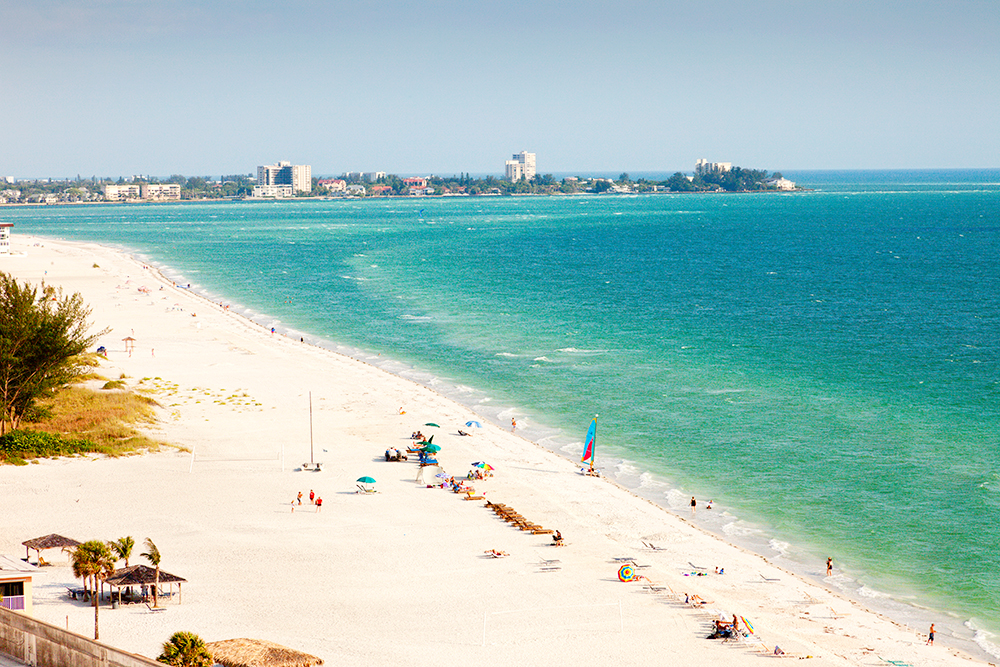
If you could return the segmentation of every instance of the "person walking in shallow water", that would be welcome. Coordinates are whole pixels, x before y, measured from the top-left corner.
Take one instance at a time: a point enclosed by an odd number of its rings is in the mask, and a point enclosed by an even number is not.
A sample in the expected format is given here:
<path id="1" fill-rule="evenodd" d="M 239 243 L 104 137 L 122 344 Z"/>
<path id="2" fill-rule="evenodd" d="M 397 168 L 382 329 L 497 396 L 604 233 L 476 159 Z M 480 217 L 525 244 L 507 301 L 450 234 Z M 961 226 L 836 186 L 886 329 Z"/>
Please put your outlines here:
<path id="1" fill-rule="evenodd" d="M 690 502 L 691 512 L 693 516 L 696 512 L 697 502 L 694 496 L 693 495 Z"/>
<path id="2" fill-rule="evenodd" d="M 833 572 L 832 560 L 832 556 L 827 558 L 826 569 L 826 575 L 827 577 L 832 576 Z"/>
<path id="3" fill-rule="evenodd" d="M 929 630 L 928 636 L 927 645 L 933 645 L 935 636 L 935 625 L 936 624 L 932 623 Z"/>

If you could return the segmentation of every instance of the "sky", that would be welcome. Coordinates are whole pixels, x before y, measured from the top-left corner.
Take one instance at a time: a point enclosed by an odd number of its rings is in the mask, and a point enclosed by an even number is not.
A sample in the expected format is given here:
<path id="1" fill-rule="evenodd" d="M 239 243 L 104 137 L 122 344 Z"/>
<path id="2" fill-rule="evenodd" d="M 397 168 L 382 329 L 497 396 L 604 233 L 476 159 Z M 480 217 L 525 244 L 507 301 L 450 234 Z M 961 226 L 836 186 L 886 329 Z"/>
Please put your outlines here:
<path id="1" fill-rule="evenodd" d="M 0 175 L 21 178 L 255 173 L 257 166 L 282 160 L 311 165 L 314 175 L 377 170 L 400 174 L 502 173 L 504 161 L 523 149 L 537 154 L 538 173 L 614 171 L 691 171 L 698 157 L 766 170 L 1000 167 L 1000 1 L 996 0 L 683 0 L 612 2 L 539 0 L 384 0 L 380 2 L 215 0 L 0 0 Z"/>

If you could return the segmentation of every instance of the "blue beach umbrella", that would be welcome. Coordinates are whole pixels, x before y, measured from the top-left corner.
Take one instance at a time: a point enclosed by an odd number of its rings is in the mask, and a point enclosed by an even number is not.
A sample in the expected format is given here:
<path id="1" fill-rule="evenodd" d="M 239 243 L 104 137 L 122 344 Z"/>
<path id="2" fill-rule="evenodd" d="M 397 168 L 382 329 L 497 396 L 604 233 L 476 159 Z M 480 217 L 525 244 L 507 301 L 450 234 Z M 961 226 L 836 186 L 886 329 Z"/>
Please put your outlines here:
<path id="1" fill-rule="evenodd" d="M 365 476 L 360 478 L 356 481 L 365 484 L 372 484 L 376 483 L 376 480 L 369 476 Z"/>
<path id="2" fill-rule="evenodd" d="M 480 422 L 476 421 L 472 420 L 474 421 L 469 421 L 464 424 L 468 427 L 482 428 Z"/>

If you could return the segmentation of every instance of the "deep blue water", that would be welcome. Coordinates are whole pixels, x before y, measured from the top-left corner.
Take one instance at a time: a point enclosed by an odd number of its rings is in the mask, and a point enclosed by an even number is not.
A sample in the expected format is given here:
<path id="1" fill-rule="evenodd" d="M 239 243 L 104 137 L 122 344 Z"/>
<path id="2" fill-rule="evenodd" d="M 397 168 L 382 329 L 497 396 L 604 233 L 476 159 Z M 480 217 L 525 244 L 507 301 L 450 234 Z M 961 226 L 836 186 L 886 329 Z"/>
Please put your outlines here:
<path id="1" fill-rule="evenodd" d="M 731 515 L 711 525 L 808 574 L 819 573 L 828 554 L 850 575 L 835 585 L 882 605 L 908 601 L 953 615 L 941 627 L 970 636 L 962 621 L 997 633 L 1000 607 L 1000 383 L 1000 170 L 968 172 L 784 172 L 813 191 L 787 194 L 504 198 L 201 204 L 0 209 L 0 220 L 14 222 L 16 232 L 117 244 L 165 268 L 215 298 L 245 309 L 264 324 L 396 359 L 439 388 L 503 423 L 513 414 L 530 435 L 575 456 L 592 414 L 600 412 L 599 466 L 648 497 L 674 508 L 692 494 L 713 499 Z"/>

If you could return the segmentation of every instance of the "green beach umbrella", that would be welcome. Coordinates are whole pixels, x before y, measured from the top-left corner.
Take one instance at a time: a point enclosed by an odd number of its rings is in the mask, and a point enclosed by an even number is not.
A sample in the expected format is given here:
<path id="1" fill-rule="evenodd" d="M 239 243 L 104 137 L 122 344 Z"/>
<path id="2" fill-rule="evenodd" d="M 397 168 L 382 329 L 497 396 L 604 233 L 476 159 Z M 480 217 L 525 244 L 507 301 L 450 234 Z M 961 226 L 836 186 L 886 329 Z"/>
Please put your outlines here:
<path id="1" fill-rule="evenodd" d="M 376 480 L 369 476 L 365 476 L 360 478 L 356 481 L 365 484 L 373 484 L 377 481 Z"/>
<path id="2" fill-rule="evenodd" d="M 424 449 L 425 452 L 432 453 L 436 453 L 441 451 L 441 447 L 437 445 L 432 444 L 428 444 Z"/>
<path id="3" fill-rule="evenodd" d="M 425 426 L 438 427 L 439 429 L 439 425 L 435 423 L 426 423 Z"/>

